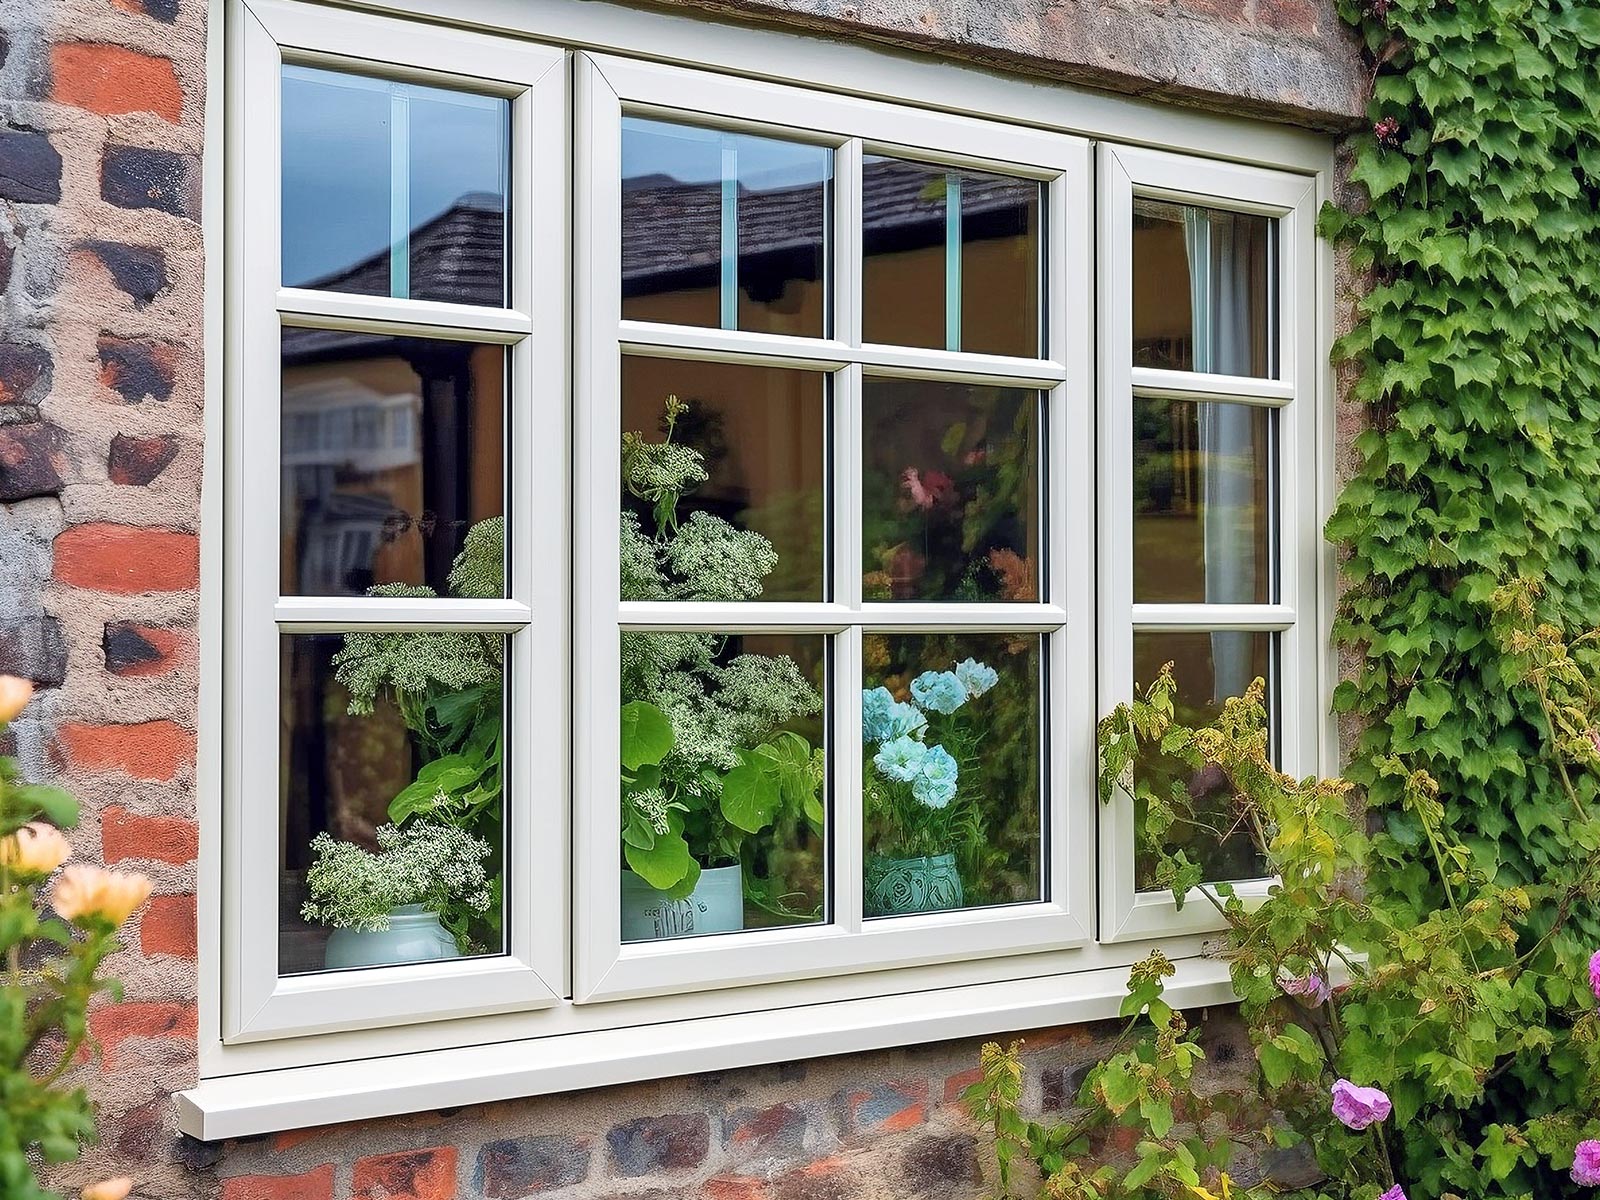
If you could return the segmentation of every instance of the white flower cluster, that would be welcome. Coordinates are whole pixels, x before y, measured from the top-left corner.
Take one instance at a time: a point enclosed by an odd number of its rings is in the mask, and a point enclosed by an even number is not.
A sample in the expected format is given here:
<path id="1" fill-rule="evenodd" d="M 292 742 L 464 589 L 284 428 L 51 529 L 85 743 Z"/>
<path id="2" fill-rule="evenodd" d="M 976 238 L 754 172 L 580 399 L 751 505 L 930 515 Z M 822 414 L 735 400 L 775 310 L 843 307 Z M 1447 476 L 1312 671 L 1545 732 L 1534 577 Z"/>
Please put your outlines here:
<path id="1" fill-rule="evenodd" d="M 390 910 L 402 905 L 420 904 L 436 912 L 453 900 L 480 914 L 488 912 L 493 901 L 484 862 L 491 852 L 488 843 L 455 826 L 415 819 L 402 827 L 384 824 L 376 830 L 377 852 L 373 853 L 356 844 L 336 840 L 326 832 L 316 835 L 311 844 L 315 859 L 305 878 L 310 897 L 302 908 L 303 918 L 336 928 L 380 931 L 388 928 Z"/>

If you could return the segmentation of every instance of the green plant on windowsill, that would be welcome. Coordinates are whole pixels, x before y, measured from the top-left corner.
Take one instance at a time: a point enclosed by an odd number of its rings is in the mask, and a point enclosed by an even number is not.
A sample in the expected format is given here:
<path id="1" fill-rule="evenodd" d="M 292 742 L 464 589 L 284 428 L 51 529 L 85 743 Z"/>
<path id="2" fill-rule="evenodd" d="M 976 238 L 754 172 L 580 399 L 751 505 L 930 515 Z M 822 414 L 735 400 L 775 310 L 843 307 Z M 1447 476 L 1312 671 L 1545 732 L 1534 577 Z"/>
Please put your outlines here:
<path id="1" fill-rule="evenodd" d="M 706 868 L 744 864 L 746 897 L 781 917 L 805 919 L 820 911 L 814 903 L 797 902 L 783 880 L 752 875 L 747 848 L 758 839 L 803 826 L 820 833 L 825 815 L 820 796 L 823 773 L 822 751 L 789 726 L 821 711 L 821 696 L 789 656 L 748 653 L 726 658 L 726 635 L 698 632 L 625 633 L 621 636 L 621 735 L 622 855 L 629 869 L 670 900 L 690 897 Z M 689 406 L 673 395 L 664 403 L 663 440 L 650 442 L 638 431 L 623 434 L 622 474 L 627 493 L 648 505 L 650 530 L 633 510 L 621 516 L 621 591 L 623 600 L 742 602 L 757 599 L 779 559 L 767 538 L 699 509 L 680 522 L 679 502 L 708 478 L 702 454 L 673 437 Z"/>
<path id="2" fill-rule="evenodd" d="M 437 911 L 464 953 L 487 933 L 491 943 L 501 927 L 503 812 L 503 635 L 477 632 L 349 632 L 333 661 L 337 679 L 350 693 L 348 712 L 353 716 L 371 716 L 380 695 L 391 696 L 423 760 L 414 779 L 388 803 L 388 818 L 396 826 L 421 819 L 452 826 L 488 844 L 493 903 L 480 910 L 448 898 Z M 504 596 L 505 522 L 500 516 L 472 525 L 447 577 L 452 597 L 493 599 Z M 425 586 L 386 584 L 369 589 L 369 596 L 432 598 L 437 593 Z"/>

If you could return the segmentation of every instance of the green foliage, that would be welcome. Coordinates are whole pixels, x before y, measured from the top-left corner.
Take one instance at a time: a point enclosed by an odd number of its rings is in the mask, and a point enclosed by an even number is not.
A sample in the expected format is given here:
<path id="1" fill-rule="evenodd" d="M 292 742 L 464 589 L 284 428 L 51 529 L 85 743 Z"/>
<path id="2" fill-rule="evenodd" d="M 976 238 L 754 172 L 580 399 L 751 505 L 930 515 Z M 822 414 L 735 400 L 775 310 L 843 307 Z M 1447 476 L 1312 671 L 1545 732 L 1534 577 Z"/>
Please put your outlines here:
<path id="1" fill-rule="evenodd" d="M 1563 1196 L 1576 1143 L 1600 1132 L 1600 1017 L 1575 916 L 1600 900 L 1600 818 L 1592 804 L 1600 761 L 1600 631 L 1571 638 L 1538 617 L 1540 589 L 1521 581 L 1493 591 L 1487 633 L 1508 684 L 1526 690 L 1543 733 L 1537 764 L 1551 777 L 1570 852 L 1534 885 L 1497 870 L 1448 824 L 1448 807 L 1434 778 L 1390 756 L 1373 766 L 1398 801 L 1390 829 L 1370 834 L 1348 781 L 1289 777 L 1273 769 L 1260 679 L 1203 728 L 1184 727 L 1174 716 L 1171 664 L 1131 704 L 1117 708 L 1100 726 L 1102 798 L 1138 790 L 1133 766 L 1158 747 L 1197 777 L 1224 779 L 1234 825 L 1248 833 L 1274 881 L 1265 900 L 1249 905 L 1228 885 L 1204 883 L 1158 833 L 1144 835 L 1177 899 L 1211 904 L 1224 924 L 1226 960 L 1256 1054 L 1255 1092 L 1270 1114 L 1270 1130 L 1252 1140 L 1304 1146 L 1325 1179 L 1294 1194 L 1302 1200 L 1444 1200 Z M 1077 1117 L 1058 1126 L 1036 1127 L 1017 1116 L 1010 1079 L 1021 1068 L 1016 1053 L 988 1052 L 983 1081 L 970 1095 L 973 1111 L 995 1130 L 1005 1195 L 1020 1151 L 1033 1160 L 1052 1195 L 1077 1198 L 1190 1197 L 1216 1184 L 1243 1198 L 1268 1196 L 1268 1186 L 1236 1188 L 1221 1170 L 1238 1126 L 1208 1121 L 1217 1099 L 1189 1088 L 1196 1051 L 1161 991 L 1171 967 L 1156 954 L 1134 969 L 1122 1014 L 1131 1025 L 1086 1083 Z M 1383 1089 L 1393 1113 L 1364 1128 L 1347 1127 L 1329 1096 L 1352 1084 Z M 1089 1166 L 1093 1131 L 1113 1121 L 1133 1125 L 1140 1134 L 1134 1157 Z M 1184 799 L 1173 793 L 1174 819 L 1189 820 Z M 1417 895 L 1439 898 L 1425 913 L 1418 910 Z"/>
<path id="2" fill-rule="evenodd" d="M 120 948 L 116 933 L 127 912 L 150 892 L 144 877 L 81 866 L 73 903 L 58 891 L 50 897 L 59 914 L 71 913 L 70 920 L 46 915 L 45 883 L 68 851 L 57 830 L 77 824 L 76 800 L 60 789 L 21 782 L 14 760 L 0 755 L 0 958 L 4 965 L 0 973 L 0 1195 L 10 1200 L 60 1200 L 57 1193 L 42 1189 L 34 1171 L 37 1163 L 76 1160 L 81 1147 L 97 1141 L 94 1109 L 83 1087 L 67 1088 L 60 1082 L 89 1040 L 87 1013 L 92 1000 L 103 994 L 120 1000 L 119 983 L 99 971 L 106 958 Z M 106 884 L 123 897 L 108 909 L 104 902 Z M 0 676 L 0 694 L 21 681 Z"/>
<path id="3" fill-rule="evenodd" d="M 823 825 L 821 751 L 788 725 L 821 711 L 822 698 L 789 655 L 727 654 L 728 637 L 710 633 L 624 633 L 621 637 L 621 723 L 622 855 L 629 869 L 674 900 L 692 893 L 704 868 L 756 858 L 768 859 L 784 831 L 803 825 L 818 833 Z M 621 515 L 620 570 L 622 599 L 736 602 L 758 599 L 779 558 L 766 538 L 699 509 L 680 522 L 678 507 L 685 494 L 708 479 L 702 453 L 673 439 L 691 406 L 671 395 L 664 405 L 664 441 L 652 442 L 636 431 L 624 434 L 621 453 L 624 485 L 632 497 L 647 503 L 653 529 L 647 531 L 639 514 L 626 509 Z M 781 917 L 813 918 L 820 908 L 790 911 L 784 882 L 754 875 L 745 861 L 747 897 Z M 744 854 L 747 841 L 764 840 L 757 854 Z"/>
<path id="4" fill-rule="evenodd" d="M 376 830 L 377 853 L 320 832 L 310 843 L 315 857 L 305 879 L 309 897 L 302 909 L 305 919 L 333 927 L 369 931 L 387 930 L 392 909 L 406 905 L 420 905 L 444 917 L 459 911 L 480 916 L 490 910 L 494 897 L 483 861 L 490 856 L 489 844 L 455 826 L 420 818 L 402 826 L 382 825 Z M 466 928 L 452 928 L 447 920 L 443 922 L 466 950 Z"/>
<path id="5" fill-rule="evenodd" d="M 1590 0 L 1340 0 L 1340 13 L 1358 28 L 1373 64 L 1372 132 L 1355 138 L 1352 174 L 1371 199 L 1355 211 L 1326 210 L 1321 225 L 1374 280 L 1355 328 L 1338 342 L 1335 358 L 1349 365 L 1370 427 L 1357 441 L 1360 462 L 1326 530 L 1342 552 L 1345 586 L 1334 635 L 1357 656 L 1355 675 L 1337 688 L 1335 707 L 1362 728 L 1346 766 L 1387 826 L 1371 876 L 1394 881 L 1397 927 L 1414 926 L 1427 949 L 1437 948 L 1439 910 L 1449 904 L 1410 772 L 1394 769 L 1396 756 L 1438 782 L 1438 835 L 1461 856 L 1451 871 L 1525 891 L 1533 909 L 1519 936 L 1560 928 L 1540 949 L 1554 993 L 1540 996 L 1527 983 L 1466 993 L 1485 1008 L 1465 1028 L 1463 1048 L 1445 1040 L 1418 1060 L 1451 1095 L 1479 1094 L 1461 1113 L 1404 1093 L 1395 1102 L 1424 1116 L 1406 1143 L 1423 1196 L 1450 1189 L 1471 1197 L 1562 1196 L 1570 1186 L 1530 1153 L 1510 1153 L 1497 1141 L 1586 1104 L 1591 1052 L 1559 1031 L 1559 1010 L 1570 1002 L 1564 972 L 1600 934 L 1600 915 L 1590 903 L 1562 912 L 1553 883 L 1592 850 L 1593 833 L 1574 817 L 1556 757 L 1539 753 L 1545 723 L 1536 692 L 1490 634 L 1489 601 L 1503 579 L 1541 580 L 1540 615 L 1568 628 L 1600 624 L 1600 78 L 1600 12 Z M 1508 1007 L 1524 1011 L 1530 1031 L 1556 1020 L 1560 1049 L 1474 1082 L 1480 1035 Z M 1595 784 L 1583 775 L 1573 781 L 1586 802 Z"/>

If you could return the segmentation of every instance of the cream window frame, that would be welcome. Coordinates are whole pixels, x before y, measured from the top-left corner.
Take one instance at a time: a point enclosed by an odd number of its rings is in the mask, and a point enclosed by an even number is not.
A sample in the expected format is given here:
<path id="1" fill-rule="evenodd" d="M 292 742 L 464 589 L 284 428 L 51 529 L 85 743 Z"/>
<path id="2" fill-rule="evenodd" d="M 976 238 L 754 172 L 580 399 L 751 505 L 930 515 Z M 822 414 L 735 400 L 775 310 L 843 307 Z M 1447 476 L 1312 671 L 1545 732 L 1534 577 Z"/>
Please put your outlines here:
<path id="1" fill-rule="evenodd" d="M 233 421 L 226 427 L 225 642 L 228 658 L 223 724 L 227 898 L 222 1035 L 235 1043 L 553 1005 L 566 992 L 566 943 L 548 914 L 565 912 L 566 818 L 560 799 L 534 794 L 534 762 L 565 762 L 564 686 L 537 692 L 531 680 L 567 678 L 566 549 L 559 522 L 535 521 L 536 511 L 566 513 L 567 430 L 561 406 L 543 427 L 529 419 L 534 396 L 566 393 L 565 260 L 558 247 L 513 237 L 506 267 L 510 303 L 502 309 L 281 287 L 279 80 L 285 63 L 350 70 L 504 97 L 511 102 L 510 205 L 525 227 L 566 227 L 566 55 L 558 49 L 516 46 L 462 31 L 434 31 L 350 12 L 322 12 L 273 0 L 254 0 L 240 22 L 242 84 L 255 99 L 244 118 L 236 186 L 241 230 L 230 298 L 238 354 Z M 446 962 L 286 976 L 278 971 L 278 714 L 280 634 L 360 630 L 492 630 L 508 637 L 507 738 L 516 745 L 507 786 L 508 827 L 522 831 L 507 846 L 506 953 Z M 508 599 L 501 601 L 279 596 L 279 330 L 285 325 L 478 341 L 507 347 Z"/>
<path id="2" fill-rule="evenodd" d="M 582 55 L 578 63 L 578 331 L 577 526 L 575 795 L 577 884 L 576 1001 L 588 1002 L 1026 953 L 1084 945 L 1093 933 L 1092 878 L 1071 851 L 1093 840 L 1092 815 L 1071 799 L 1094 785 L 1092 685 L 1085 669 L 1093 639 L 1093 593 L 1088 573 L 1067 566 L 1093 558 L 1085 524 L 1062 520 L 1062 513 L 1090 505 L 1092 395 L 1088 296 L 1073 297 L 1066 281 L 1090 263 L 1090 147 L 1086 140 L 610 56 Z M 626 944 L 619 938 L 618 631 L 708 629 L 813 632 L 831 637 L 832 808 L 826 834 L 832 846 L 832 921 L 807 927 Z M 833 600 L 811 604 L 618 603 L 618 525 L 621 358 L 633 354 L 787 366 L 831 375 Z M 1033 903 L 865 921 L 861 911 L 861 640 L 863 631 L 962 630 L 1041 634 L 1042 710 L 1054 716 L 1042 733 L 1044 798 L 1041 865 L 1043 899 Z M 834 149 L 830 337 L 813 339 L 628 321 L 621 317 L 620 132 L 624 114 L 678 120 L 826 145 Z M 863 603 L 861 596 L 859 471 L 863 381 L 870 376 L 1015 384 L 1044 394 L 1046 419 L 1040 466 L 1051 497 L 1044 548 L 1045 603 L 968 605 Z M 862 343 L 860 307 L 861 160 L 878 152 L 1035 179 L 1043 183 L 1047 250 L 1040 273 L 1047 351 L 1038 360 Z"/>
<path id="3" fill-rule="evenodd" d="M 1268 632 L 1275 637 L 1273 693 L 1269 697 L 1278 765 L 1293 775 L 1313 773 L 1320 762 L 1318 695 L 1318 430 L 1313 414 L 1318 389 L 1314 227 L 1315 181 L 1285 173 L 1154 150 L 1103 144 L 1098 148 L 1099 294 L 1099 541 L 1101 631 L 1099 657 L 1102 712 L 1133 696 L 1133 639 L 1136 632 Z M 1276 414 L 1270 544 L 1275 547 L 1277 593 L 1268 604 L 1135 604 L 1133 592 L 1133 400 L 1145 396 L 1191 403 L 1220 401 L 1272 408 Z M 1276 377 L 1261 379 L 1140 367 L 1133 365 L 1132 220 L 1134 199 L 1143 197 L 1269 216 L 1276 220 Z M 1204 897 L 1191 893 L 1180 911 L 1169 892 L 1139 891 L 1134 873 L 1134 802 L 1119 789 L 1101 816 L 1100 936 L 1103 943 L 1220 930 L 1222 917 Z M 1271 879 L 1229 881 L 1245 901 L 1266 896 Z"/>

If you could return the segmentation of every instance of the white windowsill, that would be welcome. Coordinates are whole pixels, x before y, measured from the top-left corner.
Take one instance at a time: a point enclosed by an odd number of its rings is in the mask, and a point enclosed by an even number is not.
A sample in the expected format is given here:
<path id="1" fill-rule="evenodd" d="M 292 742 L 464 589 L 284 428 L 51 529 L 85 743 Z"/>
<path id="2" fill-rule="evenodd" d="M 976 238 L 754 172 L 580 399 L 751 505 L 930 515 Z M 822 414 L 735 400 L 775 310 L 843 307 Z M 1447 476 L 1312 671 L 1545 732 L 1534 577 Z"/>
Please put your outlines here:
<path id="1" fill-rule="evenodd" d="M 915 996 L 893 995 L 792 1008 L 633 1027 L 207 1079 L 176 1097 L 181 1131 L 207 1141 L 711 1071 L 1114 1018 L 1126 992 L 1128 968 L 1120 966 L 1086 972 L 942 989 Z M 1167 985 L 1167 1000 L 1180 1009 L 1230 1003 L 1234 998 L 1225 961 L 1185 958 Z"/>

